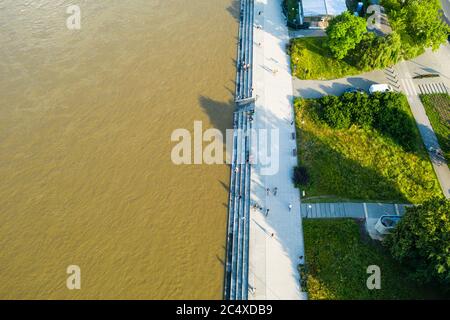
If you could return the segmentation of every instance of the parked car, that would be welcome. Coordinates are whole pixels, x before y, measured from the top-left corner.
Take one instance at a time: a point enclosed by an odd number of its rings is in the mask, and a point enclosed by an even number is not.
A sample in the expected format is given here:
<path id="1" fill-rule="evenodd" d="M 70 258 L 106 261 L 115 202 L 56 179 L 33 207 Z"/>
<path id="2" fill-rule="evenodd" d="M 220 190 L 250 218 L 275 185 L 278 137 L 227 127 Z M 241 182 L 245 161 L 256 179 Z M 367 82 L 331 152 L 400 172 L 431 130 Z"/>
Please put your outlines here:
<path id="1" fill-rule="evenodd" d="M 364 90 L 360 88 L 351 87 L 353 88 L 349 88 L 345 90 L 345 93 L 361 93 L 361 94 L 365 93 L 365 90 Z"/>
<path id="2" fill-rule="evenodd" d="M 369 89 L 369 93 L 372 94 L 376 92 L 380 92 L 382 93 L 387 92 L 391 92 L 394 90 L 387 84 L 372 84 Z"/>

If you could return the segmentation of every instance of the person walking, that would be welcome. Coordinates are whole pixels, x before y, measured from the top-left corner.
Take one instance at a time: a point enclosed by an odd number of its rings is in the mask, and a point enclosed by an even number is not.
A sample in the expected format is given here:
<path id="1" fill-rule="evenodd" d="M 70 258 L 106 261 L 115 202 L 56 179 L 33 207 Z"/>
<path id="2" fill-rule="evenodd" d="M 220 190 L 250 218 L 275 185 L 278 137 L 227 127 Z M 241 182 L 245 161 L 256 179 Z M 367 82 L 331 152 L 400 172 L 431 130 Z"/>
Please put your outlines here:
<path id="1" fill-rule="evenodd" d="M 270 192 L 270 190 L 271 189 L 267 188 L 266 189 L 267 196 L 269 196 Z"/>
<path id="2" fill-rule="evenodd" d="M 292 208 L 292 204 L 289 204 L 289 212 L 291 212 Z"/>
<path id="3" fill-rule="evenodd" d="M 266 215 L 267 217 L 269 213 L 269 209 L 266 209 Z"/>
<path id="4" fill-rule="evenodd" d="M 273 195 L 276 196 L 277 194 L 278 189 L 276 186 L 273 190 Z"/>

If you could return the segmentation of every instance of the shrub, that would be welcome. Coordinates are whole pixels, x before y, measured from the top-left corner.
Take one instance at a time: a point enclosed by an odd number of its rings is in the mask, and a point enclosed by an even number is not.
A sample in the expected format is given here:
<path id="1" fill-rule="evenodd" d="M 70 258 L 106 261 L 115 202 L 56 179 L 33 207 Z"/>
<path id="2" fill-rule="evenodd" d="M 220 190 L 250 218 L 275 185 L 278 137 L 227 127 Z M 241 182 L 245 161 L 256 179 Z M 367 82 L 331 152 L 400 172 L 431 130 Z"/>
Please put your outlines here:
<path id="1" fill-rule="evenodd" d="M 340 129 L 345 129 L 349 127 L 351 123 L 351 117 L 348 106 L 345 104 L 343 104 L 339 98 L 335 96 L 326 96 L 321 99 L 321 104 L 323 107 L 321 111 L 323 119 L 326 123 L 332 127 Z"/>
<path id="2" fill-rule="evenodd" d="M 309 182 L 309 176 L 306 167 L 302 166 L 296 166 L 294 169 L 294 184 L 297 186 L 306 186 Z"/>
<path id="3" fill-rule="evenodd" d="M 403 95 L 398 93 L 389 92 L 387 93 L 378 93 L 369 96 L 365 94 L 355 93 L 347 93 L 340 97 L 332 96 L 326 96 L 318 100 L 320 101 L 316 111 L 321 120 L 328 124 L 331 127 L 337 129 L 347 129 L 352 125 L 356 125 L 363 128 L 373 128 L 390 137 L 407 150 L 413 150 L 416 146 L 417 135 L 414 127 L 415 123 L 411 116 L 405 111 L 408 107 L 407 101 Z"/>
<path id="4" fill-rule="evenodd" d="M 410 150 L 414 149 L 415 142 L 417 137 L 413 128 L 415 124 L 412 118 L 405 112 L 401 106 L 405 103 L 404 96 L 392 93 L 386 93 L 382 102 L 385 108 L 381 108 L 377 114 L 377 117 L 375 127 L 382 132 L 388 135 L 399 144 L 403 146 L 405 149 Z"/>

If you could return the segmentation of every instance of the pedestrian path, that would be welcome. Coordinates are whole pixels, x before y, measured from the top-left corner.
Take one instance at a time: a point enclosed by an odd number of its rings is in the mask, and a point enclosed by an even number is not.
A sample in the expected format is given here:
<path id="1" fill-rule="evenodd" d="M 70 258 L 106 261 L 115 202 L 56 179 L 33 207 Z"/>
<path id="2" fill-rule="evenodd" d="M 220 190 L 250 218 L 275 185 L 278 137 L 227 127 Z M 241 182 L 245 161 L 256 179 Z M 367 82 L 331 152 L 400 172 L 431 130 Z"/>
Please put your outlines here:
<path id="1" fill-rule="evenodd" d="M 395 92 L 401 92 L 401 84 L 404 84 L 398 79 L 398 75 L 397 73 L 393 67 L 388 67 L 384 69 L 384 72 L 388 83 L 392 88 Z"/>
<path id="2" fill-rule="evenodd" d="M 294 123 L 292 79 L 288 57 L 285 48 L 289 41 L 288 31 L 281 8 L 281 0 L 255 0 L 254 51 L 254 89 L 256 98 L 254 128 L 258 133 L 275 131 L 278 136 L 270 140 L 268 145 L 252 143 L 252 155 L 259 159 L 258 155 L 270 155 L 275 167 L 270 173 L 264 170 L 268 168 L 260 162 L 252 168 L 251 191 L 251 202 L 257 206 L 250 211 L 250 242 L 249 299 L 256 300 L 279 299 L 306 299 L 307 296 L 300 284 L 299 264 L 304 264 L 304 251 L 299 192 L 292 183 L 293 168 L 297 165 L 296 140 L 291 138 L 295 131 Z"/>
<path id="3" fill-rule="evenodd" d="M 418 93 L 415 86 L 414 81 L 413 83 L 412 79 L 402 79 L 400 80 L 405 94 L 407 95 L 405 96 L 416 96 Z"/>
<path id="4" fill-rule="evenodd" d="M 420 84 L 418 85 L 420 92 L 420 94 L 430 94 L 441 93 L 443 94 L 448 93 L 448 90 L 444 83 L 426 83 L 424 84 Z"/>
<path id="5" fill-rule="evenodd" d="M 303 218 L 313 219 L 316 218 L 351 218 L 364 219 L 368 216 L 372 217 L 377 216 L 378 218 L 382 215 L 403 215 L 404 211 L 408 204 L 373 203 L 359 203 L 342 202 L 338 203 L 301 203 L 301 213 Z"/>
<path id="6" fill-rule="evenodd" d="M 424 144 L 429 154 L 431 162 L 445 197 L 450 199 L 450 171 L 446 162 L 439 154 L 438 150 L 441 150 L 438 140 L 429 120 L 424 107 L 419 96 L 419 92 L 433 93 L 437 93 L 445 88 L 447 90 L 446 84 L 439 85 L 430 81 L 419 83 L 419 91 L 417 91 L 409 69 L 410 63 L 403 61 L 395 66 L 395 71 L 403 84 L 402 88 L 406 96 Z"/>

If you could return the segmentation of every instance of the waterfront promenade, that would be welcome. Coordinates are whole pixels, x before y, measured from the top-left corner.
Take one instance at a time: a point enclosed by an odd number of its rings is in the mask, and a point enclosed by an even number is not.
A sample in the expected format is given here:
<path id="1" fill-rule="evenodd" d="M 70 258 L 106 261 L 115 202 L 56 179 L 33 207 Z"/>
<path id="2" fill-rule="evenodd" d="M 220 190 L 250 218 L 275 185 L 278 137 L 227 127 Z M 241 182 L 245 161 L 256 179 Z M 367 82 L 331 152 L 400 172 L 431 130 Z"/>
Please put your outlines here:
<path id="1" fill-rule="evenodd" d="M 260 205 L 263 209 L 251 209 L 250 214 L 250 249 L 249 253 L 250 263 L 248 281 L 249 290 L 248 299 L 306 299 L 308 295 L 300 289 L 300 277 L 297 266 L 305 261 L 300 204 L 299 190 L 294 187 L 292 180 L 293 169 L 297 164 L 295 134 L 293 103 L 292 80 L 286 46 L 289 41 L 289 35 L 281 8 L 281 0 L 255 0 L 254 15 L 255 13 L 254 38 L 253 79 L 254 93 L 257 98 L 255 104 L 255 120 L 253 125 L 255 129 L 279 129 L 279 143 L 275 143 L 275 153 L 279 152 L 279 169 L 274 175 L 263 175 L 260 165 L 255 165 L 252 171 L 251 188 L 251 202 Z M 252 154 L 264 154 L 266 150 L 257 150 L 257 143 L 252 143 Z M 272 191 L 277 188 L 276 196 Z M 266 209 L 270 210 L 267 216 Z M 269 187 L 270 193 L 266 193 Z"/>

